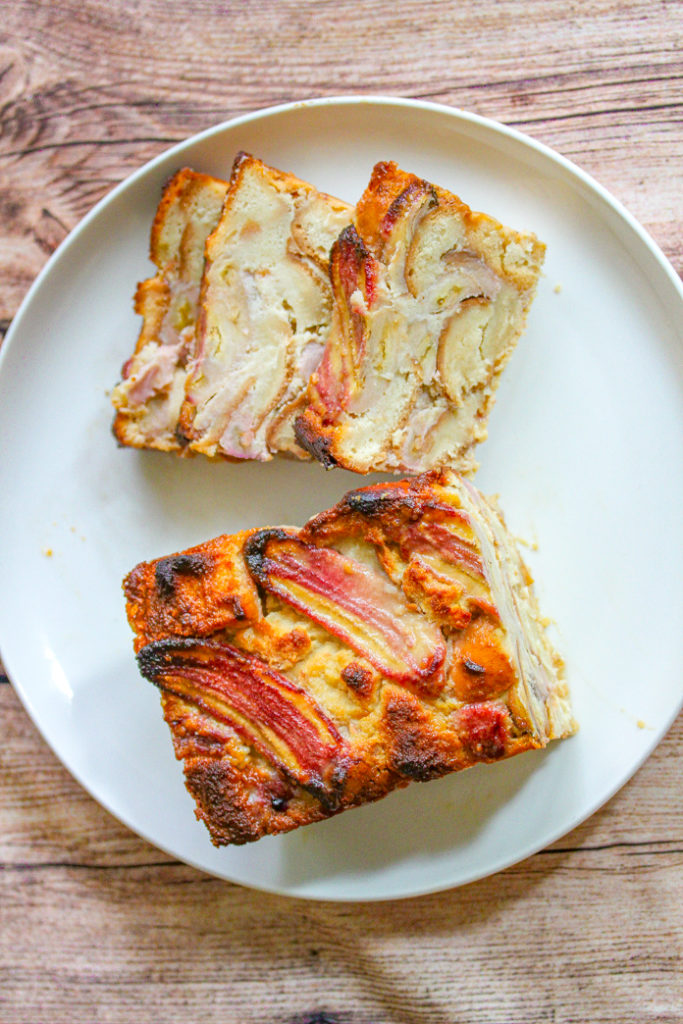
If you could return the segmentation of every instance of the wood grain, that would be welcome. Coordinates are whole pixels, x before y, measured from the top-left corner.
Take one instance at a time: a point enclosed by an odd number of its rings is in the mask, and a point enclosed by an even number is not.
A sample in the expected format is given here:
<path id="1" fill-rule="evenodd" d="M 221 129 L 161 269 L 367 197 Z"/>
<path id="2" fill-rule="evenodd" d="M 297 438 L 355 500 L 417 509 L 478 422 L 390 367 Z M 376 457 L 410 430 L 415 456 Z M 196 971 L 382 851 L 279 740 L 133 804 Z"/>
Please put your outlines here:
<path id="1" fill-rule="evenodd" d="M 605 808 L 553 847 L 492 878 L 438 896 L 371 906 L 303 903 L 254 893 L 216 880 L 167 858 L 125 829 L 87 796 L 44 744 L 8 683 L 0 681 L 0 1021 L 5 1024 L 177 1021 L 268 1024 L 333 1020 L 350 1024 L 494 1024 L 683 1022 L 683 889 L 682 718 L 637 775 Z M 623 201 L 658 241 L 679 272 L 683 271 L 681 168 L 683 164 L 683 5 L 675 0 L 528 0 L 434 0 L 429 4 L 383 0 L 186 1 L 148 0 L 5 0 L 0 25 L 0 334 L 6 331 L 30 283 L 67 232 L 120 180 L 172 143 L 240 112 L 317 95 L 385 93 L 426 98 L 474 111 L 517 127 L 576 161 Z"/>

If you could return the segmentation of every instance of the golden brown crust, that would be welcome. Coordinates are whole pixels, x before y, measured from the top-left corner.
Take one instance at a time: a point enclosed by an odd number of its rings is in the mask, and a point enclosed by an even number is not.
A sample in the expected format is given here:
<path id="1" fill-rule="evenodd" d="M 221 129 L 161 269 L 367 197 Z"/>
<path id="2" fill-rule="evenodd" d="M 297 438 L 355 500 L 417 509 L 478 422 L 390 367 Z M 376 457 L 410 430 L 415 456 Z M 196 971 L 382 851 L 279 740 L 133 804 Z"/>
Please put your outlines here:
<path id="1" fill-rule="evenodd" d="M 205 636 L 243 624 L 255 622 L 260 616 L 260 605 L 256 591 L 240 557 L 244 542 L 249 535 L 248 531 L 242 534 L 220 537 L 181 553 L 140 564 L 124 580 L 128 617 L 136 636 L 136 650 L 145 645 L 169 636 Z"/>
<path id="2" fill-rule="evenodd" d="M 543 686 L 542 678 L 521 680 L 522 666 L 515 653 L 522 642 L 533 652 L 539 639 L 519 636 L 496 588 L 467 491 L 452 474 L 432 473 L 416 479 L 359 489 L 300 529 L 269 528 L 223 537 L 173 556 L 136 566 L 124 583 L 141 674 L 159 686 L 177 757 L 184 761 L 187 784 L 215 844 L 246 842 L 313 822 L 385 795 L 393 789 L 546 744 L 550 732 L 536 725 L 537 709 L 529 707 L 528 686 Z"/>
<path id="3" fill-rule="evenodd" d="M 165 316 L 169 307 L 170 297 L 169 287 L 163 276 L 157 275 L 138 284 L 134 298 L 134 312 L 144 318 L 133 354 L 121 369 L 124 380 L 128 375 L 134 359 L 150 342 L 154 343 L 160 334 Z M 146 447 L 146 440 L 140 435 L 130 429 L 130 416 L 118 408 L 112 424 L 112 432 L 120 445 L 138 448 Z"/>
<path id="4" fill-rule="evenodd" d="M 376 255 L 380 255 L 385 244 L 386 234 L 387 217 L 394 218 L 400 216 L 401 206 L 406 205 L 412 192 L 423 191 L 432 193 L 453 206 L 467 219 L 478 216 L 456 196 L 443 190 L 411 173 L 403 171 L 394 161 L 381 161 L 374 166 L 369 184 L 357 206 L 354 221 L 359 235 L 370 250 Z"/>
<path id="5" fill-rule="evenodd" d="M 120 444 L 137 448 L 152 448 L 186 454 L 183 440 L 176 431 L 188 361 L 192 353 L 198 293 L 204 262 L 204 245 L 207 236 L 218 220 L 229 183 L 182 167 L 165 185 L 150 231 L 150 258 L 157 268 L 157 275 L 138 284 L 134 302 L 135 311 L 143 320 L 134 351 L 122 368 L 122 379 L 111 394 L 116 411 L 112 429 Z"/>

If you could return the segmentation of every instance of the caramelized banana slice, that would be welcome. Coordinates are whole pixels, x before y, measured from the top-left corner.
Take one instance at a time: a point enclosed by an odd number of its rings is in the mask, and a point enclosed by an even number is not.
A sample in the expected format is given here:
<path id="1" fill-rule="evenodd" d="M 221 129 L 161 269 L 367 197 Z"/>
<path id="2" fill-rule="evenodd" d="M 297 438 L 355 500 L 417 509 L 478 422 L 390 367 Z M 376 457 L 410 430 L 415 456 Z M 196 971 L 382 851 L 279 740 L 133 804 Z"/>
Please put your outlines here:
<path id="1" fill-rule="evenodd" d="M 321 625 L 365 658 L 386 676 L 401 682 L 433 688 L 445 657 L 445 645 L 439 630 L 423 616 L 410 610 L 402 594 L 385 578 L 361 563 L 330 549 L 305 544 L 297 537 L 280 530 L 265 530 L 252 535 L 246 546 L 246 559 L 254 577 L 263 588 L 278 596 L 298 611 Z"/>
<path id="2" fill-rule="evenodd" d="M 337 730 L 311 698 L 282 675 L 256 657 L 225 643 L 195 638 L 175 638 L 155 642 L 141 649 L 137 657 L 141 674 L 164 690 L 195 706 L 202 714 L 219 723 L 228 723 L 252 746 L 273 763 L 283 768 L 302 784 L 321 783 L 323 770 L 339 752 L 341 738 Z"/>

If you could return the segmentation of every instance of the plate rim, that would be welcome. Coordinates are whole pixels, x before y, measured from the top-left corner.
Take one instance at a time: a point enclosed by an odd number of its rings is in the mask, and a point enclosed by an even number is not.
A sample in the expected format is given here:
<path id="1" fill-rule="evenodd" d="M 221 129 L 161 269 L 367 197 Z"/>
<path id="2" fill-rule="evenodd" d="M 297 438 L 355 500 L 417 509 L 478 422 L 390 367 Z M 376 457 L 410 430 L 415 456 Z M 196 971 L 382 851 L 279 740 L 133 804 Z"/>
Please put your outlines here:
<path id="1" fill-rule="evenodd" d="M 592 192 L 626 224 L 648 251 L 683 305 L 683 283 L 666 254 L 643 226 L 624 205 L 591 175 L 565 156 L 521 131 L 489 117 L 434 101 L 379 94 L 342 94 L 276 104 L 246 112 L 213 125 L 175 143 L 144 163 L 107 192 L 75 226 L 62 241 L 35 278 L 23 298 L 0 347 L 0 382 L 10 349 L 18 344 L 22 321 L 35 296 L 57 262 L 107 206 L 133 185 L 175 154 L 248 123 L 288 114 L 294 110 L 332 106 L 404 107 L 440 114 L 506 137 L 549 160 L 572 178 L 577 179 Z M 560 827 L 544 838 L 531 842 L 512 856 L 500 856 L 493 865 L 467 874 L 462 880 L 415 888 L 398 893 L 356 896 L 349 894 L 320 895 L 314 892 L 291 891 L 278 886 L 232 878 L 218 873 L 188 857 L 180 857 L 136 825 L 132 825 L 119 810 L 114 810 L 107 799 L 95 793 L 82 773 L 70 767 L 43 731 L 30 697 L 17 677 L 0 635 L 0 653 L 9 680 L 22 705 L 41 737 L 62 765 L 91 798 L 133 833 L 180 864 L 185 864 L 212 877 L 254 890 L 286 898 L 319 902 L 364 903 L 416 898 L 455 889 L 493 875 L 524 860 L 570 833 L 590 818 L 632 779 L 668 733 L 683 708 L 683 693 L 670 715 L 653 733 L 645 750 L 610 789 L 589 805 L 588 809 L 568 827 Z M 5 633 L 0 622 L 0 634 Z"/>

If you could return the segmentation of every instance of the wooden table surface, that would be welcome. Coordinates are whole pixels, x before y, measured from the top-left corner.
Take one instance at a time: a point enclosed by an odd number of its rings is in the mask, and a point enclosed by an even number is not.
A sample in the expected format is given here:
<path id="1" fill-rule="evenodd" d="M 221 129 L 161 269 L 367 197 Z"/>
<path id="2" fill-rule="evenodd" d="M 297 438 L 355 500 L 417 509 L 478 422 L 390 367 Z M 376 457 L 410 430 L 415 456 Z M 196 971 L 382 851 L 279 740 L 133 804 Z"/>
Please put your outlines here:
<path id="1" fill-rule="evenodd" d="M 604 809 L 552 847 L 493 877 L 441 895 L 387 904 L 315 904 L 259 894 L 219 881 L 172 860 L 130 833 L 82 791 L 39 736 L 4 676 L 0 696 L 0 1016 L 2 1024 L 57 1022 L 163 1022 L 400 1024 L 683 1021 L 683 816 L 681 797 L 683 717 L 635 777 Z M 383 93 L 441 101 L 511 124 L 576 161 L 620 199 L 653 235 L 680 273 L 683 266 L 683 233 L 681 224 L 683 4 L 666 0 L 517 0 L 282 0 L 278 2 L 199 0 L 6 0 L 0 9 L 0 205 L 3 241 L 0 251 L 0 321 L 4 334 L 27 288 L 49 255 L 99 198 L 135 169 L 176 141 L 234 115 L 278 102 L 343 93 Z"/>

